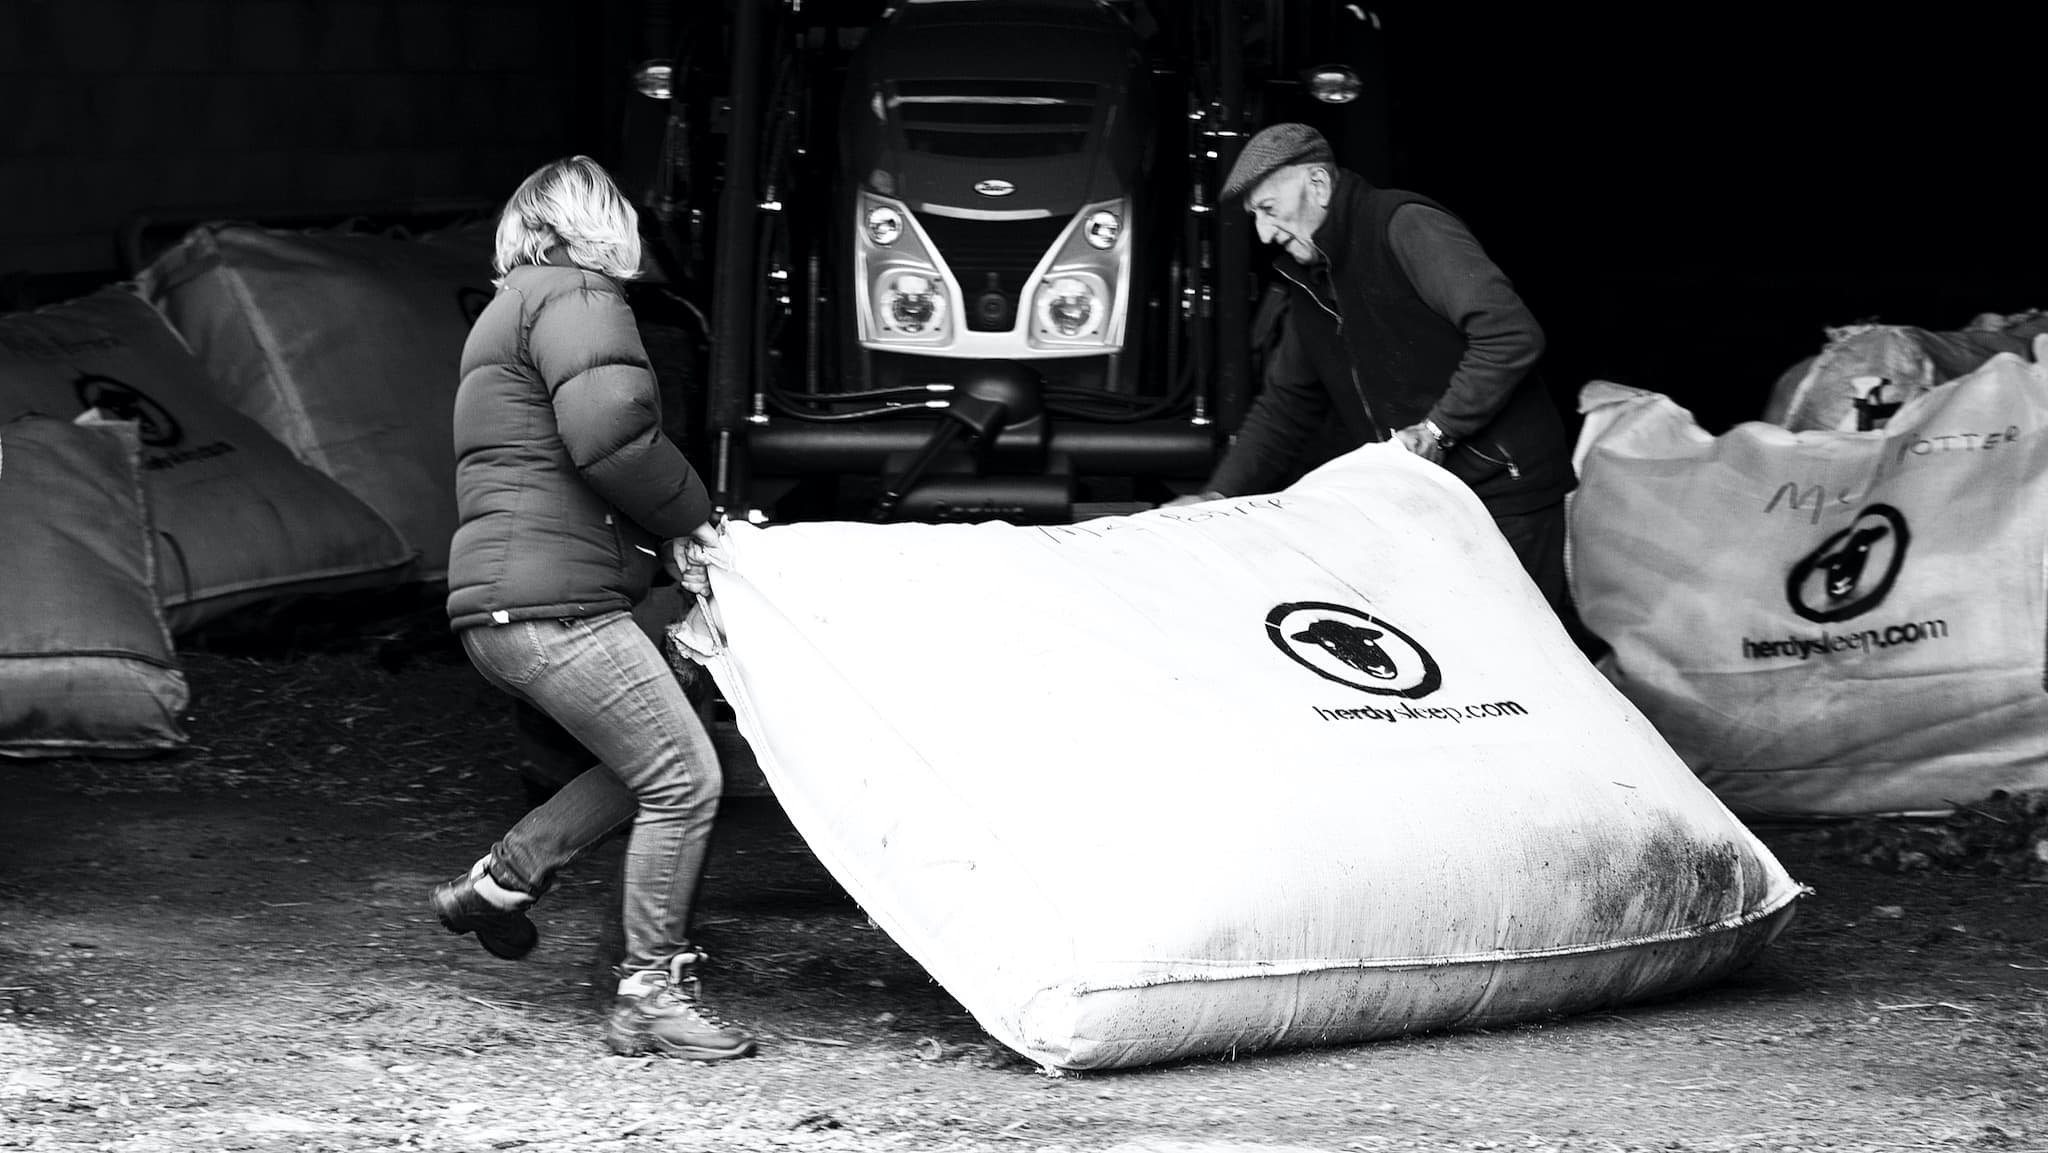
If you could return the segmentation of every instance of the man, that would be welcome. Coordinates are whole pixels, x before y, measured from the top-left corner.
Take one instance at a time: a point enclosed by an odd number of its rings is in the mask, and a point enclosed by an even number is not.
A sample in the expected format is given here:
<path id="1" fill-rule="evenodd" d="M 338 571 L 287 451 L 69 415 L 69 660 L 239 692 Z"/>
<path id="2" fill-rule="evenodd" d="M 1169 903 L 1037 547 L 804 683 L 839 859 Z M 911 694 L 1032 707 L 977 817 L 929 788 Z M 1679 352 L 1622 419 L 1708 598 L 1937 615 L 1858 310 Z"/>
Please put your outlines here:
<path id="1" fill-rule="evenodd" d="M 1569 446 L 1556 408 L 1530 371 L 1543 350 L 1543 332 L 1510 283 L 1460 221 L 1432 201 L 1412 193 L 1376 187 L 1335 164 L 1328 141 L 1309 125 L 1282 122 L 1262 130 L 1248 142 L 1221 191 L 1225 201 L 1242 196 L 1262 242 L 1282 248 L 1274 265 L 1289 284 L 1286 327 L 1268 363 L 1264 388 L 1202 494 L 1176 503 L 1269 491 L 1286 478 L 1306 445 L 1334 416 L 1348 446 L 1391 439 L 1455 474 L 1475 491 L 1554 610 L 1569 620 L 1563 559 L 1565 495 L 1573 485 Z"/>

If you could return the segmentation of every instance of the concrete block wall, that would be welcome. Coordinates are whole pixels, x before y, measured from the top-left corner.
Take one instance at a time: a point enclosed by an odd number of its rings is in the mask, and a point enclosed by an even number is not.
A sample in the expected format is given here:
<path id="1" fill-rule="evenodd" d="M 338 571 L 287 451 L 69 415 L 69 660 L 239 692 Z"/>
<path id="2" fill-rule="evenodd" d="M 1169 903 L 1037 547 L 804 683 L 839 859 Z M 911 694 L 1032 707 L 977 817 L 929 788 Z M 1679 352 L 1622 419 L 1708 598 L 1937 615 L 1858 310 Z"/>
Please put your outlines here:
<path id="1" fill-rule="evenodd" d="M 503 197 L 532 166 L 568 151 L 602 152 L 604 125 L 590 123 L 603 98 L 589 90 L 603 71 L 586 50 L 612 3 L 569 0 L 7 0 L 0 4 L 0 273 L 51 275 L 114 268 L 118 227 L 130 212 L 233 204 L 295 209 L 368 202 Z"/>

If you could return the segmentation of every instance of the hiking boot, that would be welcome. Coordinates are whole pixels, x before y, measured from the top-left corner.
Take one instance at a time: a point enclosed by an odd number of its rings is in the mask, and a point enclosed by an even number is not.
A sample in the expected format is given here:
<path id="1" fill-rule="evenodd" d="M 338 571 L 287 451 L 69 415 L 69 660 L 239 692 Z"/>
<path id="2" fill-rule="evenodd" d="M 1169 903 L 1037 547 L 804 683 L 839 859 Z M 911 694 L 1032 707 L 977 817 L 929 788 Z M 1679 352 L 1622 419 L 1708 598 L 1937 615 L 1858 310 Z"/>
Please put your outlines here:
<path id="1" fill-rule="evenodd" d="M 665 968 L 635 972 L 624 976 L 607 1021 L 606 1042 L 615 1054 L 630 1056 L 651 1052 L 703 1061 L 743 1057 L 753 1052 L 756 1042 L 750 1033 L 709 1013 L 701 1004 L 695 966 L 705 955 L 695 950 L 672 957 Z"/>
<path id="2" fill-rule="evenodd" d="M 439 921 L 449 932 L 458 935 L 474 933 L 481 946 L 495 956 L 508 960 L 520 960 L 532 952 L 538 941 L 538 930 L 526 914 L 524 904 L 506 907 L 495 904 L 478 891 L 479 881 L 486 876 L 487 856 L 462 877 L 433 887 L 428 900 Z"/>

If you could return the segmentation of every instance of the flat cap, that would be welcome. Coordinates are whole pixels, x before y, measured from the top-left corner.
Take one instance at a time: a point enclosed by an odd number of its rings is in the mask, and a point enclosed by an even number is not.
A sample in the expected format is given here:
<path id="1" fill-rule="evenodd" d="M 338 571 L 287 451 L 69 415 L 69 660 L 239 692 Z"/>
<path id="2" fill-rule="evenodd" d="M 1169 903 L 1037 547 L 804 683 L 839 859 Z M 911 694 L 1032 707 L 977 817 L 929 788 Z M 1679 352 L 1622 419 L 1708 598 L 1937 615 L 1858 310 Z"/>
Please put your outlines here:
<path id="1" fill-rule="evenodd" d="M 1232 168 L 1221 191 L 1220 198 L 1226 201 L 1241 196 L 1273 172 L 1289 165 L 1312 163 L 1334 164 L 1334 155 L 1328 142 L 1322 134 L 1309 125 L 1295 122 L 1281 122 L 1264 128 L 1248 141 Z"/>

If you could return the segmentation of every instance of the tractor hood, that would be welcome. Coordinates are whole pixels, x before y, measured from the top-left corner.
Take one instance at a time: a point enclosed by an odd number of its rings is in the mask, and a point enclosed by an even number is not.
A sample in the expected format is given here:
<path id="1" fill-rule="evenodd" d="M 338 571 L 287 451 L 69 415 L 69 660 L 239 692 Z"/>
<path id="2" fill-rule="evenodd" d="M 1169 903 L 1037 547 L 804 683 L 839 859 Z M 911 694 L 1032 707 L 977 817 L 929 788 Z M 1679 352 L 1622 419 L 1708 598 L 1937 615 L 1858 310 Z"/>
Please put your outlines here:
<path id="1" fill-rule="evenodd" d="M 866 38 L 849 72 L 846 100 L 847 177 L 857 186 L 907 202 L 914 211 L 970 219 L 1012 220 L 1069 216 L 1085 204 L 1127 195 L 1142 168 L 1145 109 L 1139 108 L 1148 80 L 1135 36 L 1121 16 L 1093 0 L 955 0 L 907 4 L 888 15 Z"/>

